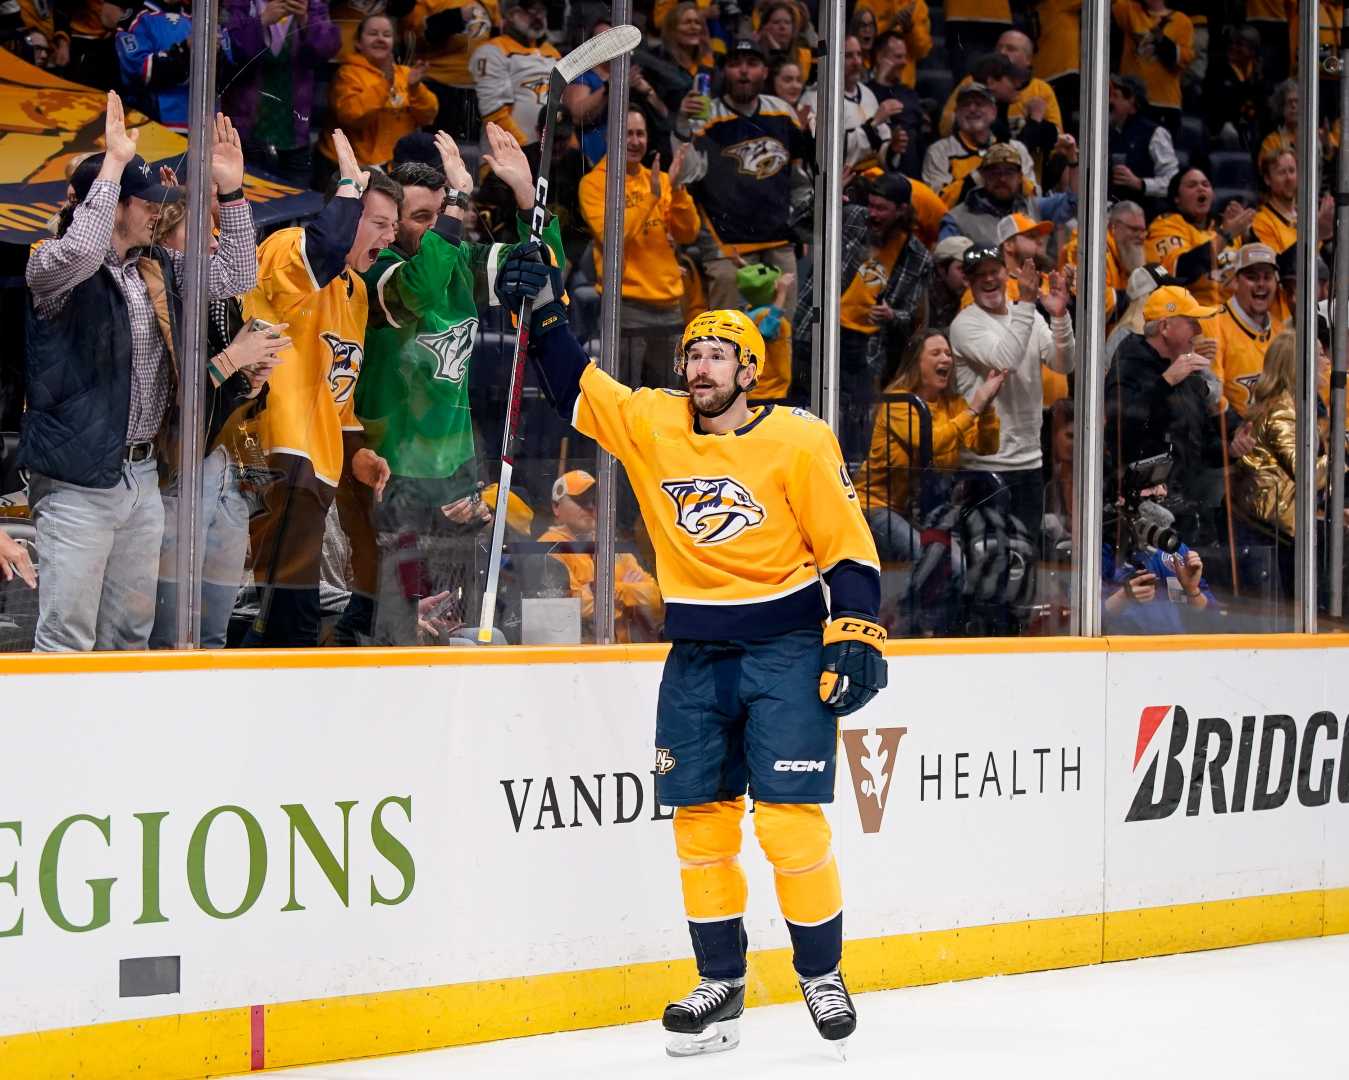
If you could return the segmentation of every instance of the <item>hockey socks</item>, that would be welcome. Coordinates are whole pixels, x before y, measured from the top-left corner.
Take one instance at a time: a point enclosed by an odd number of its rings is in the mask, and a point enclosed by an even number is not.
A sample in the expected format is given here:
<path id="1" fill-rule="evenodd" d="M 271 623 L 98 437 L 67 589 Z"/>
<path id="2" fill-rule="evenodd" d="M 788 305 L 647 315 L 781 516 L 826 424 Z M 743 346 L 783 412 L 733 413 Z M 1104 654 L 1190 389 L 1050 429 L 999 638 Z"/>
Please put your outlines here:
<path id="1" fill-rule="evenodd" d="M 804 981 L 837 970 L 841 957 L 843 916 L 841 912 L 822 924 L 807 926 L 787 920 L 787 924 L 793 948 L 793 965 L 798 977 Z"/>

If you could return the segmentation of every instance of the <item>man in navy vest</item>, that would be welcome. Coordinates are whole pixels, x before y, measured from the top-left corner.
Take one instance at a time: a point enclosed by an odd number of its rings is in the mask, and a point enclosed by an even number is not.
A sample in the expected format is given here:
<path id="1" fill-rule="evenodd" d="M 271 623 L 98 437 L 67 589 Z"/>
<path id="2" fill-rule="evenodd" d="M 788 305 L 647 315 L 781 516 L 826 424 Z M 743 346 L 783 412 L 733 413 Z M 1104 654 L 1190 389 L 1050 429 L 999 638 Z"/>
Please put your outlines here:
<path id="1" fill-rule="evenodd" d="M 83 161 L 71 179 L 75 200 L 61 214 L 59 236 L 34 250 L 25 271 L 31 297 L 27 320 L 24 419 L 18 461 L 31 470 L 30 495 L 41 567 L 36 651 L 145 648 L 153 625 L 163 518 L 156 455 L 157 441 L 175 394 L 172 357 L 181 358 L 181 278 L 185 255 L 151 245 L 160 204 L 182 193 L 159 184 L 150 166 L 136 154 L 137 131 L 127 132 L 121 99 L 109 92 L 105 129 L 106 152 Z M 211 169 L 220 205 L 220 245 L 209 266 L 209 297 L 215 299 L 246 293 L 255 284 L 257 265 L 251 212 L 243 197 L 243 159 L 238 137 L 227 118 L 217 117 Z M 164 277 L 167 310 L 157 312 L 141 274 L 142 259 L 154 262 Z"/>
<path id="2" fill-rule="evenodd" d="M 1135 77 L 1112 74 L 1110 78 L 1109 97 L 1110 124 L 1108 146 L 1110 157 L 1109 195 L 1114 200 L 1129 200 L 1156 209 L 1165 201 L 1169 182 L 1179 167 L 1170 131 L 1140 113 L 1147 103 L 1146 91 L 1141 81 Z"/>

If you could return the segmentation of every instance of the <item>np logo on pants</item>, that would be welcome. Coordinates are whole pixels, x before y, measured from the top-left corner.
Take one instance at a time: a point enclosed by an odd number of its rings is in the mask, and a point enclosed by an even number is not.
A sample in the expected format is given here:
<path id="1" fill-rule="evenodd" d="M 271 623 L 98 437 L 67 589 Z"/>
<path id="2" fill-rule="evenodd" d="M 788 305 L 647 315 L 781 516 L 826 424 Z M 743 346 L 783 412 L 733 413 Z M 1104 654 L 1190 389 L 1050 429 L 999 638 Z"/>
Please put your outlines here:
<path id="1" fill-rule="evenodd" d="M 655 770 L 658 775 L 665 775 L 672 771 L 677 763 L 675 759 L 668 749 L 664 748 L 656 748 Z"/>

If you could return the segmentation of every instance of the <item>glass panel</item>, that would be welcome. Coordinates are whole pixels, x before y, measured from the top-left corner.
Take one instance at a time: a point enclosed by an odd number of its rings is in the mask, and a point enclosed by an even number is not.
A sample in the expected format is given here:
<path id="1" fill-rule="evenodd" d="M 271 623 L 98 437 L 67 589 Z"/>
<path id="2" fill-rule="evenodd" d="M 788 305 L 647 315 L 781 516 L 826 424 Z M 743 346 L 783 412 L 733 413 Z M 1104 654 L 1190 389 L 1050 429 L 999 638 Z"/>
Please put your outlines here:
<path id="1" fill-rule="evenodd" d="M 503 27 L 474 5 L 448 34 L 420 8 L 399 21 L 383 13 L 383 6 L 309 3 L 307 11 L 237 15 L 240 37 L 261 44 L 234 73 L 226 99 L 249 126 L 248 153 L 254 167 L 337 196 L 302 229 L 280 230 L 262 243 L 263 279 L 245 303 L 247 315 L 288 324 L 297 349 L 273 377 L 266 411 L 241 435 L 259 470 L 252 503 L 250 577 L 236 610 L 235 635 L 244 645 L 462 645 L 476 642 L 492 551 L 492 527 L 516 339 L 512 316 L 500 304 L 493 285 L 512 245 L 528 238 L 544 108 L 534 89 L 487 111 L 503 124 L 492 168 L 483 161 L 494 147 L 480 108 L 489 80 L 477 87 L 468 54 Z M 512 470 L 493 641 L 579 641 L 588 636 L 576 602 L 565 603 L 567 571 L 535 538 L 550 525 L 552 488 L 562 470 L 593 467 L 593 448 L 572 437 L 525 372 L 521 410 L 512 436 Z M 559 131 L 552 169 L 556 216 L 543 235 L 556 262 L 575 260 L 579 155 L 569 128 Z M 547 77 L 540 42 L 553 31 L 544 4 L 517 9 L 511 25 Z M 344 207 L 356 170 L 341 167 L 342 135 L 346 132 L 359 170 L 382 166 L 399 191 L 372 174 L 358 211 Z M 437 146 L 434 131 L 448 133 L 452 147 Z"/>
<path id="2" fill-rule="evenodd" d="M 1112 82 L 1111 188 L 1137 186 L 1135 161 L 1158 160 L 1155 139 L 1138 142 L 1139 120 L 1118 121 L 1145 94 L 1144 121 L 1159 123 L 1175 145 L 1176 173 L 1164 190 L 1143 189 L 1139 201 L 1148 221 L 1141 248 L 1147 269 L 1128 278 L 1128 306 L 1108 344 L 1111 366 L 1106 382 L 1104 626 L 1106 633 L 1202 633 L 1287 631 L 1293 624 L 1293 432 L 1298 405 L 1293 381 L 1300 361 L 1292 333 L 1297 245 L 1312 224 L 1297 221 L 1298 168 L 1295 154 L 1298 90 L 1288 75 L 1290 36 L 1297 28 L 1276 21 L 1241 23 L 1178 14 L 1163 27 L 1141 8 L 1114 27 L 1123 78 Z M 1119 266 L 1133 242 L 1132 212 L 1116 204 L 1110 227 Z"/>
<path id="3" fill-rule="evenodd" d="M 840 438 L 882 558 L 885 616 L 895 636 L 1035 635 L 1067 633 L 1071 544 L 1072 301 L 1076 214 L 1079 13 L 1072 5 L 1042 4 L 1032 13 L 1005 3 L 951 8 L 912 4 L 860 6 L 851 22 L 846 75 L 849 185 L 844 215 Z M 1034 306 L 1020 304 L 1022 268 Z M 969 266 L 979 274 L 967 273 L 966 251 L 989 251 Z"/>
<path id="4" fill-rule="evenodd" d="M 22 191 L 6 216 L 4 236 L 4 323 L 17 347 L 7 348 L 0 372 L 0 651 L 76 651 L 170 647 L 177 639 L 176 525 L 180 490 L 193 488 L 201 462 L 185 480 L 179 477 L 178 449 L 187 423 L 206 431 L 202 417 L 180 417 L 180 390 L 188 378 L 204 380 L 205 367 L 185 370 L 184 314 L 185 236 L 183 187 L 191 19 L 169 9 L 137 12 L 106 6 L 102 23 L 96 9 L 74 14 L 44 6 L 13 15 L 5 43 L 16 55 L 8 77 L 50 120 L 39 148 L 19 149 L 11 132 L 0 155 L 4 181 Z M 209 266 L 217 294 L 241 290 L 253 281 L 254 234 L 244 202 L 232 199 L 219 209 L 220 245 Z M 242 185 L 242 158 L 226 151 L 218 165 L 232 192 Z M 218 388 L 210 387 L 207 403 L 223 400 Z"/>

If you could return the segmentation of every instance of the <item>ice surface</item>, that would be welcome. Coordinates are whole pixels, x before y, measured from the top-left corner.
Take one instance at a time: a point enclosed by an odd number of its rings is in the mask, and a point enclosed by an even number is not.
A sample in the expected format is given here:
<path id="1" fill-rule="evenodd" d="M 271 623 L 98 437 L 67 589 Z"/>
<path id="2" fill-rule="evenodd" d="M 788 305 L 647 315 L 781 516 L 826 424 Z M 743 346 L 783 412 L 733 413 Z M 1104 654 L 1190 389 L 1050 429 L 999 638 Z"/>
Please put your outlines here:
<path id="1" fill-rule="evenodd" d="M 849 1043 L 846 1065 L 814 1034 L 803 1003 L 752 1009 L 746 1013 L 738 1050 L 686 1060 L 669 1060 L 663 1053 L 664 1035 L 657 1022 L 543 1036 L 394 1057 L 274 1072 L 268 1076 L 312 1080 L 425 1080 L 481 1076 L 501 1080 L 549 1078 L 714 1078 L 846 1076 L 851 1080 L 907 1080 L 911 1078 L 1026 1080 L 1183 1077 L 1192 1080 L 1349 1075 L 1340 1034 L 1349 1011 L 1349 935 L 858 995 L 859 1029 Z"/>

